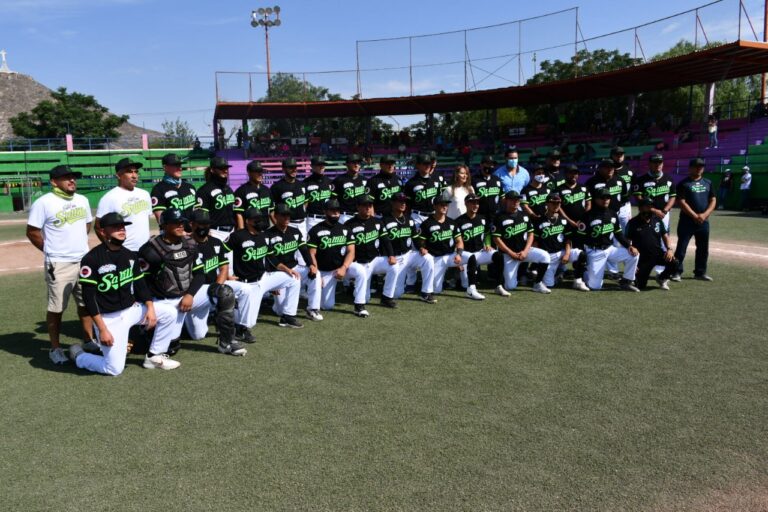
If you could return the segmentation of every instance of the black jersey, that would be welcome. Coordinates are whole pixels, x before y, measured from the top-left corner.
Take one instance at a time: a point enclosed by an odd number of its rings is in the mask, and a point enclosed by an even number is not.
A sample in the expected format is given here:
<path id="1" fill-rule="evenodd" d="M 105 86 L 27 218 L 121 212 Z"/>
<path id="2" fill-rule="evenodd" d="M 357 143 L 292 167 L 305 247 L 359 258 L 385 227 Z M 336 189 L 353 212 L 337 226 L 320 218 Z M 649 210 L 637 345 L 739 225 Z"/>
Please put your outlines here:
<path id="1" fill-rule="evenodd" d="M 533 235 L 533 227 L 530 221 L 530 216 L 519 210 L 511 214 L 509 213 L 502 213 L 495 218 L 491 233 L 493 237 L 500 239 L 512 252 L 519 252 L 525 249 L 528 237 Z"/>
<path id="2" fill-rule="evenodd" d="M 420 247 L 424 247 L 432 255 L 437 257 L 446 255 L 454 252 L 457 239 L 461 237 L 461 233 L 458 229 L 456 221 L 447 217 L 443 222 L 438 222 L 434 217 L 430 217 L 421 224 L 417 241 Z"/>
<path id="3" fill-rule="evenodd" d="M 417 211 L 430 213 L 434 211 L 433 200 L 439 195 L 443 188 L 440 180 L 433 175 L 424 177 L 417 173 L 404 185 L 403 190 L 406 195 L 410 200 L 412 209 Z"/>
<path id="4" fill-rule="evenodd" d="M 374 206 L 376 213 L 384 215 L 389 215 L 391 208 L 391 197 L 402 190 L 402 185 L 400 179 L 394 172 L 390 174 L 380 172 L 368 180 L 367 186 L 370 195 L 374 196 Z"/>
<path id="5" fill-rule="evenodd" d="M 632 191 L 632 184 L 635 178 L 635 174 L 632 169 L 627 166 L 624 162 L 621 167 L 617 167 L 614 172 L 615 172 L 615 176 L 622 180 L 624 184 L 624 188 L 623 193 L 621 200 L 622 205 L 628 202 L 630 195 Z"/>
<path id="6" fill-rule="evenodd" d="M 573 187 L 569 187 L 565 182 L 554 190 L 559 194 L 562 200 L 561 207 L 567 217 L 577 223 L 583 218 L 586 211 L 587 203 L 591 201 L 591 197 L 586 187 L 576 183 Z"/>
<path id="7" fill-rule="evenodd" d="M 496 214 L 498 210 L 500 199 L 503 195 L 501 182 L 499 178 L 493 174 L 486 176 L 482 172 L 475 175 L 472 180 L 472 185 L 476 193 L 480 198 L 480 205 L 478 213 L 483 215 L 487 218 Z"/>
<path id="8" fill-rule="evenodd" d="M 482 250 L 486 244 L 486 237 L 489 235 L 490 227 L 483 215 L 477 214 L 471 220 L 467 214 L 463 214 L 455 220 L 458 229 L 462 236 L 465 251 L 472 252 L 476 252 Z"/>
<path id="9" fill-rule="evenodd" d="M 303 184 L 297 181 L 291 182 L 281 179 L 272 185 L 270 189 L 272 200 L 275 205 L 280 204 L 286 204 L 291 210 L 291 221 L 300 221 L 306 218 L 305 208 L 306 198 L 306 192 Z"/>
<path id="10" fill-rule="evenodd" d="M 349 214 L 356 212 L 356 206 L 357 198 L 367 193 L 367 181 L 360 174 L 353 175 L 348 172 L 336 177 L 332 182 L 333 196 L 337 198 L 341 206 L 341 210 Z"/>
<path id="11" fill-rule="evenodd" d="M 302 182 L 305 190 L 306 200 L 306 213 L 313 215 L 324 216 L 324 205 L 332 197 L 332 183 L 330 179 L 324 175 L 313 173 Z"/>
<path id="12" fill-rule="evenodd" d="M 571 230 L 568 223 L 563 217 L 557 215 L 553 218 L 543 217 L 534 222 L 534 229 L 535 239 L 538 244 L 538 247 L 550 253 L 555 253 L 564 250 L 566 242 L 571 236 Z"/>
<path id="13" fill-rule="evenodd" d="M 267 270 L 266 263 L 266 258 L 269 251 L 269 247 L 266 239 L 263 233 L 252 234 L 246 229 L 242 229 L 233 233 L 229 238 L 226 245 L 233 253 L 233 259 L 234 275 L 238 277 L 241 282 L 252 283 L 258 281 Z"/>
<path id="14" fill-rule="evenodd" d="M 404 215 L 398 218 L 390 215 L 383 218 L 382 221 L 384 231 L 383 236 L 387 238 L 391 244 L 393 255 L 398 256 L 407 252 L 413 248 L 413 240 L 417 233 L 415 226 L 415 222 L 408 216 Z"/>
<path id="15" fill-rule="evenodd" d="M 347 254 L 348 246 L 355 245 L 349 227 L 345 224 L 331 224 L 326 221 L 323 221 L 314 226 L 308 233 L 308 239 L 307 243 L 308 247 L 316 250 L 315 258 L 320 271 L 332 271 L 341 267 Z"/>
<path id="16" fill-rule="evenodd" d="M 195 189 L 192 185 L 186 182 L 182 182 L 178 187 L 165 181 L 161 181 L 153 187 L 150 194 L 153 211 L 163 211 L 170 208 L 175 208 L 181 210 L 185 215 L 189 215 L 197 203 L 197 197 Z"/>
<path id="17" fill-rule="evenodd" d="M 294 268 L 298 263 L 296 256 L 297 251 L 301 254 L 305 262 L 309 265 L 311 259 L 304 239 L 301 232 L 296 228 L 288 225 L 285 232 L 280 231 L 277 226 L 273 226 L 264 232 L 270 249 L 267 259 L 268 271 L 276 271 L 279 264 L 283 264 L 289 268 Z"/>
<path id="18" fill-rule="evenodd" d="M 140 268 L 138 259 L 131 250 L 121 248 L 115 251 L 109 250 L 105 244 L 100 244 L 88 252 L 81 261 L 80 268 L 79 281 L 82 287 L 83 297 L 89 315 L 93 316 L 99 314 L 121 311 L 133 305 L 136 301 L 145 302 L 152 299 L 143 277 L 143 273 Z"/>
<path id="19" fill-rule="evenodd" d="M 228 185 L 222 185 L 218 184 L 213 181 L 209 181 L 199 189 L 197 194 L 198 200 L 198 207 L 208 212 L 210 217 L 210 224 L 211 228 L 231 228 L 235 226 L 234 209 L 235 198 L 234 193 Z"/>
<path id="20" fill-rule="evenodd" d="M 611 245 L 616 238 L 625 248 L 628 244 L 620 226 L 617 214 L 614 210 L 610 209 L 593 208 L 586 214 L 584 219 L 579 225 L 579 233 L 583 238 L 585 245 L 597 248 L 605 248 Z"/>
<path id="21" fill-rule="evenodd" d="M 234 212 L 242 215 L 247 210 L 251 208 L 257 208 L 263 216 L 268 216 L 270 211 L 274 210 L 274 205 L 271 196 L 270 190 L 264 185 L 256 185 L 250 182 L 241 184 L 235 192 Z"/>
<path id="22" fill-rule="evenodd" d="M 647 220 L 638 215 L 629 220 L 626 229 L 626 236 L 638 250 L 642 256 L 651 256 L 655 257 L 659 252 L 663 251 L 662 245 L 663 239 L 663 235 L 667 233 L 666 229 L 662 220 L 653 215 Z"/>
<path id="23" fill-rule="evenodd" d="M 221 241 L 215 237 L 209 236 L 206 241 L 197 243 L 198 253 L 197 259 L 195 263 L 195 269 L 202 271 L 205 277 L 204 283 L 209 285 L 215 283 L 218 276 L 219 268 L 229 264 L 226 254 L 231 250 Z"/>
<path id="24" fill-rule="evenodd" d="M 633 194 L 638 198 L 649 198 L 653 203 L 653 208 L 663 210 L 670 198 L 676 197 L 676 191 L 672 179 L 662 173 L 658 178 L 649 173 L 638 177 L 634 180 L 633 187 Z"/>
<path id="25" fill-rule="evenodd" d="M 368 263 L 378 256 L 389 256 L 393 254 L 391 245 L 383 235 L 383 221 L 374 217 L 364 220 L 356 215 L 349 220 L 344 224 L 350 231 L 350 235 L 354 241 L 355 245 L 355 261 L 359 263 Z"/>
<path id="26" fill-rule="evenodd" d="M 545 185 L 538 188 L 529 185 L 524 187 L 521 193 L 521 205 L 527 205 L 538 217 L 543 216 L 546 209 L 546 203 L 547 195 L 551 192 Z"/>
<path id="27" fill-rule="evenodd" d="M 585 185 L 591 197 L 594 197 L 597 190 L 604 188 L 608 190 L 611 195 L 611 200 L 609 205 L 609 209 L 616 212 L 620 209 L 624 201 L 622 199 L 626 192 L 627 186 L 624 180 L 614 175 L 613 177 L 607 180 L 598 174 L 596 174 L 587 181 Z"/>

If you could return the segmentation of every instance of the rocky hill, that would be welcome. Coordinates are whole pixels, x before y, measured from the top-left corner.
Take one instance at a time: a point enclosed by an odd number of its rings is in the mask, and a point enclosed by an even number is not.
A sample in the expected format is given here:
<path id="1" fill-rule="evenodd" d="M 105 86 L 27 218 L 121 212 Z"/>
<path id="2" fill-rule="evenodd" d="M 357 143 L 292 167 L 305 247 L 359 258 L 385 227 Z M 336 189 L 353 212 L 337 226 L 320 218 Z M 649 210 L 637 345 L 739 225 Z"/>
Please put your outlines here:
<path id="1" fill-rule="evenodd" d="M 50 97 L 51 90 L 27 75 L 16 73 L 0 73 L 0 140 L 12 137 L 13 133 L 9 119 L 23 112 L 32 110 L 39 102 Z M 130 123 L 126 123 L 117 130 L 121 133 L 121 138 L 116 145 L 126 147 L 136 147 L 138 139 L 143 132 L 153 136 L 162 136 L 162 133 L 151 130 L 145 130 Z"/>

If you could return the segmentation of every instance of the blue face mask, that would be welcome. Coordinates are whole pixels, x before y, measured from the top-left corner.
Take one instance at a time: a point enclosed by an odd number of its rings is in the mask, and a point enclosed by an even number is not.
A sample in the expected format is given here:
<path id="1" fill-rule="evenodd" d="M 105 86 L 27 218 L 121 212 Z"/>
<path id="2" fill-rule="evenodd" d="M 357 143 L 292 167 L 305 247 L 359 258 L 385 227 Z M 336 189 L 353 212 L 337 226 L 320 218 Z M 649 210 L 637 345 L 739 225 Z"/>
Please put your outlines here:
<path id="1" fill-rule="evenodd" d="M 513 168 L 517 167 L 518 163 L 518 159 L 508 159 L 507 161 L 507 165 L 509 168 Z"/>

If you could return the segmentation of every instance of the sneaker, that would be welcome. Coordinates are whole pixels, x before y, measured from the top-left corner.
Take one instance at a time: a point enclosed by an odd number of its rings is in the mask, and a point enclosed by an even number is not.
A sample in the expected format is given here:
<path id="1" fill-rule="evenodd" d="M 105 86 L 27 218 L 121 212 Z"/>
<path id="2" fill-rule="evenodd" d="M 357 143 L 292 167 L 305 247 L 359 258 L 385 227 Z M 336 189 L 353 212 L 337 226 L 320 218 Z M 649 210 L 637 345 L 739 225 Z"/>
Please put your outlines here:
<path id="1" fill-rule="evenodd" d="M 84 349 L 82 345 L 80 344 L 74 344 L 69 347 L 69 357 L 72 362 L 76 362 L 77 357 L 83 353 L 84 353 Z"/>
<path id="2" fill-rule="evenodd" d="M 694 275 L 694 279 L 704 281 L 709 282 L 713 281 L 713 278 L 708 275 L 704 274 L 700 274 L 702 275 Z"/>
<path id="3" fill-rule="evenodd" d="M 178 368 L 181 364 L 181 363 L 170 358 L 168 354 L 160 354 L 152 356 L 147 354 L 142 366 L 146 369 L 155 369 L 172 370 Z"/>
<path id="4" fill-rule="evenodd" d="M 310 309 L 308 307 L 305 311 L 308 318 L 313 321 L 322 321 L 324 318 L 320 313 L 318 310 Z"/>
<path id="5" fill-rule="evenodd" d="M 49 356 L 52 362 L 57 365 L 61 365 L 65 363 L 69 360 L 65 354 L 63 349 L 61 347 L 50 349 Z"/>
<path id="6" fill-rule="evenodd" d="M 97 354 L 101 352 L 101 348 L 97 342 L 93 340 L 89 340 L 82 345 L 82 350 L 86 352 L 91 353 Z"/>
<path id="7" fill-rule="evenodd" d="M 361 318 L 366 318 L 369 316 L 369 312 L 365 309 L 365 305 L 359 304 L 355 304 L 354 307 L 354 312 L 355 316 L 357 316 Z"/>
<path id="8" fill-rule="evenodd" d="M 396 302 L 394 299 L 384 296 L 382 296 L 381 301 L 381 305 L 388 308 L 393 309 L 397 309 L 398 307 Z"/>
<path id="9" fill-rule="evenodd" d="M 167 352 L 168 356 L 173 356 L 178 353 L 181 348 L 180 338 L 177 338 L 171 341 Z"/>
<path id="10" fill-rule="evenodd" d="M 512 295 L 502 286 L 504 285 L 498 285 L 495 289 L 495 293 L 503 297 L 508 297 Z"/>
<path id="11" fill-rule="evenodd" d="M 676 282 L 680 282 L 682 279 L 681 274 L 677 273 L 670 275 L 670 281 Z"/>
<path id="12" fill-rule="evenodd" d="M 407 293 L 416 293 L 416 288 L 415 284 L 413 285 L 406 285 L 404 289 L 404 292 Z"/>
<path id="13" fill-rule="evenodd" d="M 447 279 L 445 282 L 445 288 L 448 289 L 455 289 L 457 283 L 456 279 L 450 278 L 452 279 Z"/>
<path id="14" fill-rule="evenodd" d="M 419 296 L 419 300 L 428 304 L 435 304 L 436 302 L 432 294 L 428 293 L 421 293 Z"/>
<path id="15" fill-rule="evenodd" d="M 233 340 L 232 342 L 228 343 L 218 342 L 218 351 L 224 354 L 228 354 L 236 356 L 243 356 L 247 354 L 247 349 L 237 341 Z"/>
<path id="16" fill-rule="evenodd" d="M 527 286 L 529 284 L 530 280 L 528 276 L 526 275 L 524 275 L 520 277 L 519 281 L 519 285 L 523 286 Z"/>
<path id="17" fill-rule="evenodd" d="M 670 290 L 669 285 L 669 280 L 667 279 L 661 279 L 660 277 L 656 277 L 656 281 L 660 289 L 667 291 L 669 291 Z"/>
<path id="18" fill-rule="evenodd" d="M 304 327 L 294 316 L 290 316 L 284 315 L 279 320 L 278 326 L 283 327 L 299 329 Z"/>
<path id="19" fill-rule="evenodd" d="M 620 288 L 625 291 L 636 292 L 640 292 L 640 290 L 634 285 L 632 281 L 621 281 L 620 284 Z"/>
<path id="20" fill-rule="evenodd" d="M 532 290 L 533 291 L 539 293 L 547 294 L 551 293 L 551 290 L 542 282 L 538 282 L 533 285 Z"/>
<path id="21" fill-rule="evenodd" d="M 607 271 L 605 274 L 605 279 L 612 280 L 618 280 L 621 278 L 621 274 L 618 272 L 611 271 Z"/>
<path id="22" fill-rule="evenodd" d="M 573 281 L 573 289 L 580 291 L 589 292 L 590 290 L 588 286 L 584 283 L 583 279 L 579 278 Z"/>
<path id="23" fill-rule="evenodd" d="M 246 326 L 239 324 L 235 324 L 235 332 L 234 339 L 241 342 L 251 344 L 257 341 L 250 331 Z"/>
<path id="24" fill-rule="evenodd" d="M 472 285 L 467 288 L 466 292 L 466 296 L 471 299 L 474 300 L 484 300 L 486 297 L 478 292 L 475 285 Z"/>

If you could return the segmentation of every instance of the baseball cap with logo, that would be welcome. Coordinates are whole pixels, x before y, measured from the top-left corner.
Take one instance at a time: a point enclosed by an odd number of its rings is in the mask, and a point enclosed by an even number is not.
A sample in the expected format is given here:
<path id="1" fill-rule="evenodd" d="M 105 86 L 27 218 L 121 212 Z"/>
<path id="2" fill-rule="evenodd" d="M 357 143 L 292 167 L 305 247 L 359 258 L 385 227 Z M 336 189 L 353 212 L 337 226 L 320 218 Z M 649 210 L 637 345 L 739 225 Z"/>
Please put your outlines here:
<path id="1" fill-rule="evenodd" d="M 99 226 L 103 228 L 104 227 L 124 225 L 130 225 L 133 223 L 125 220 L 119 213 L 115 212 L 111 212 L 106 214 L 99 219 Z"/>
<path id="2" fill-rule="evenodd" d="M 258 208 L 250 207 L 244 213 L 244 218 L 248 220 L 259 219 L 263 216 L 261 212 Z"/>
<path id="3" fill-rule="evenodd" d="M 284 203 L 280 203 L 275 206 L 275 207 L 274 211 L 275 215 L 291 215 L 291 210 L 289 206 Z"/>
<path id="4" fill-rule="evenodd" d="M 375 199 L 370 195 L 366 194 L 361 196 L 357 198 L 356 204 L 358 205 L 373 204 L 375 203 Z"/>
<path id="5" fill-rule="evenodd" d="M 653 205 L 653 201 L 650 198 L 646 197 L 642 197 L 638 202 L 638 207 L 651 206 Z"/>
<path id="6" fill-rule="evenodd" d="M 348 154 L 345 161 L 347 164 L 352 163 L 358 163 L 362 162 L 362 158 L 357 154 L 352 153 L 354 154 Z"/>
<path id="7" fill-rule="evenodd" d="M 423 154 L 417 154 L 414 160 L 414 164 L 431 164 L 432 161 L 430 155 L 421 153 Z"/>
<path id="8" fill-rule="evenodd" d="M 495 165 L 496 163 L 493 156 L 491 155 L 483 155 L 480 162 L 482 164 L 493 164 Z"/>
<path id="9" fill-rule="evenodd" d="M 281 164 L 283 169 L 295 168 L 298 166 L 297 161 L 293 158 L 287 158 L 283 160 Z"/>
<path id="10" fill-rule="evenodd" d="M 450 191 L 446 190 L 434 199 L 434 204 L 449 204 L 451 203 L 453 199 L 451 194 Z"/>
<path id="11" fill-rule="evenodd" d="M 211 221 L 209 213 L 207 211 L 200 209 L 192 211 L 189 217 L 189 221 L 194 222 L 198 224 L 210 224 Z"/>
<path id="12" fill-rule="evenodd" d="M 473 193 L 468 193 L 464 200 L 466 202 L 479 202 L 481 198 L 475 194 Z"/>
<path id="13" fill-rule="evenodd" d="M 548 193 L 547 198 L 546 197 L 547 202 L 560 202 L 562 201 L 561 197 L 559 193 L 554 192 L 549 194 Z"/>
<path id="14" fill-rule="evenodd" d="M 514 200 L 520 199 L 521 197 L 520 193 L 515 190 L 511 190 L 506 193 L 505 193 L 504 197 L 507 199 Z"/>
<path id="15" fill-rule="evenodd" d="M 324 156 L 313 156 L 310 161 L 311 166 L 319 166 L 326 165 L 327 163 Z"/>
<path id="16" fill-rule="evenodd" d="M 164 211 L 161 215 L 160 222 L 161 225 L 165 225 L 169 223 L 174 223 L 178 224 L 186 222 L 188 219 L 184 215 L 182 211 L 176 208 L 169 208 Z"/>
<path id="17" fill-rule="evenodd" d="M 610 159 L 602 159 L 598 164 L 598 168 L 610 167 L 613 168 L 615 167 L 615 163 Z"/>
<path id="18" fill-rule="evenodd" d="M 594 192 L 593 197 L 596 199 L 608 199 L 612 197 L 610 191 L 606 188 L 600 188 Z"/>
<path id="19" fill-rule="evenodd" d="M 230 168 L 231 166 L 225 158 L 221 157 L 215 157 L 210 160 L 210 168 L 215 169 L 219 169 Z"/>
<path id="20" fill-rule="evenodd" d="M 391 163 L 395 163 L 396 162 L 396 158 L 392 155 L 383 155 L 382 157 L 381 155 L 379 162 L 383 164 Z"/>
<path id="21" fill-rule="evenodd" d="M 547 156 L 548 158 L 553 159 L 560 159 L 561 157 L 561 153 L 559 150 L 555 149 L 556 150 L 552 150 Z"/>
<path id="22" fill-rule="evenodd" d="M 55 167 L 49 171 L 49 178 L 52 179 L 59 178 L 64 176 L 71 175 L 78 179 L 82 177 L 82 173 L 74 171 L 67 165 L 60 165 Z"/>
<path id="23" fill-rule="evenodd" d="M 664 160 L 663 155 L 662 155 L 658 153 L 651 155 L 649 158 L 649 162 L 656 163 L 663 162 Z"/>
<path id="24" fill-rule="evenodd" d="M 401 192 L 398 192 L 393 195 L 391 199 L 392 201 L 407 202 L 407 197 L 405 193 Z"/>
<path id="25" fill-rule="evenodd" d="M 573 164 L 571 164 L 566 166 L 564 170 L 565 174 L 579 174 L 579 167 Z"/>
<path id="26" fill-rule="evenodd" d="M 115 168 L 117 172 L 119 172 L 126 169 L 133 168 L 139 169 L 143 167 L 143 164 L 129 158 L 123 158 L 116 163 Z"/>
<path id="27" fill-rule="evenodd" d="M 610 154 L 613 155 L 624 154 L 625 152 L 624 148 L 620 146 L 616 145 L 618 146 L 615 146 L 611 149 Z"/>
<path id="28" fill-rule="evenodd" d="M 253 161 L 249 162 L 246 168 L 247 172 L 249 173 L 253 172 L 262 173 L 264 172 L 261 162 L 257 161 Z"/>
<path id="29" fill-rule="evenodd" d="M 182 161 L 177 155 L 173 153 L 169 153 L 162 157 L 162 165 L 167 166 L 182 166 Z"/>
<path id="30" fill-rule="evenodd" d="M 327 200 L 324 205 L 324 209 L 327 210 L 340 210 L 341 208 L 340 202 L 336 199 L 332 198 L 332 199 Z"/>
<path id="31" fill-rule="evenodd" d="M 702 157 L 698 157 L 691 159 L 689 162 L 689 166 L 692 167 L 701 167 L 705 166 L 705 161 Z"/>

